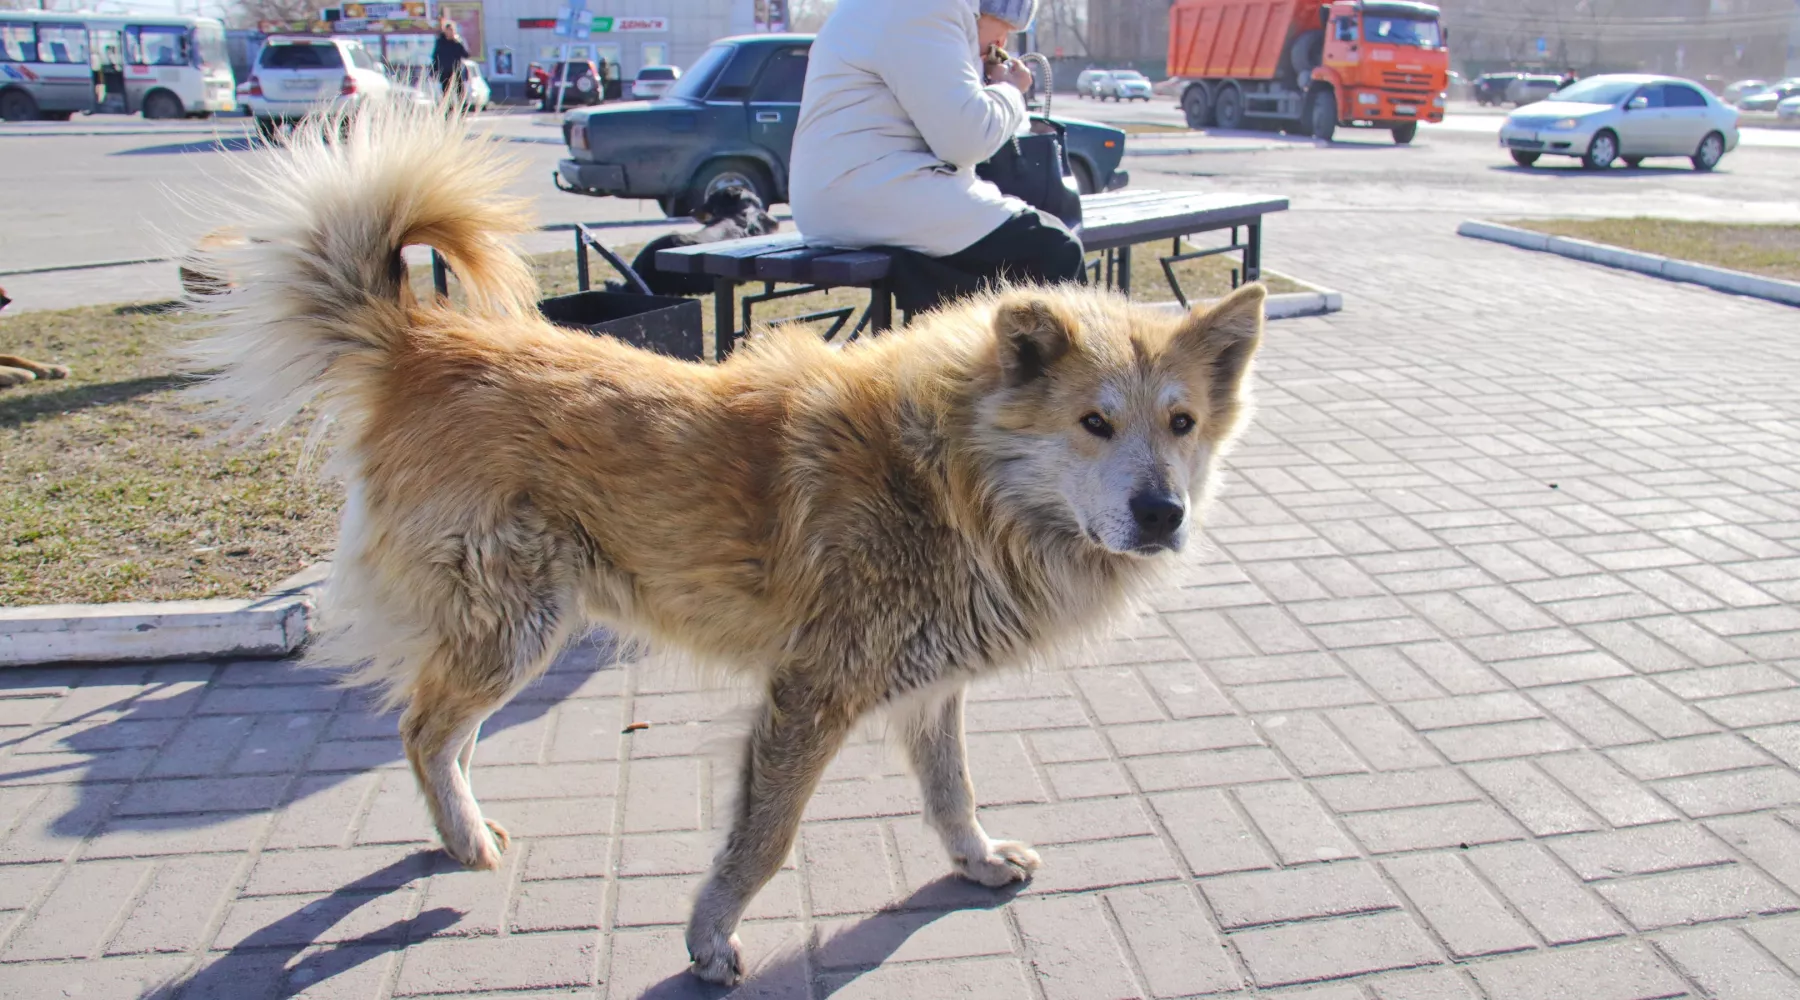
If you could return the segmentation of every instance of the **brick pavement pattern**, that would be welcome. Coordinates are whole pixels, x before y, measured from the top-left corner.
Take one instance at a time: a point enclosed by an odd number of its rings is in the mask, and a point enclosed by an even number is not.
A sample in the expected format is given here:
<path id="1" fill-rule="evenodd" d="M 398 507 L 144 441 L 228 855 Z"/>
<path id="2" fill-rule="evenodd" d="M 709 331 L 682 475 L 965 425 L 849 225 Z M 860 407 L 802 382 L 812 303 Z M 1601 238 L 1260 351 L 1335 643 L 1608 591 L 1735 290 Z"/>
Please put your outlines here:
<path id="1" fill-rule="evenodd" d="M 792 862 L 758 899 L 742 934 L 757 969 L 742 997 L 1079 999 L 1257 996 L 1333 1000 L 1771 1000 L 1800 996 L 1800 346 L 1793 310 L 1460 240 L 1438 218 L 1385 243 L 1377 273 L 1333 250 L 1366 233 L 1366 218 L 1315 212 L 1272 226 L 1280 264 L 1352 292 L 1347 313 L 1273 326 L 1259 373 L 1261 414 L 1210 517 L 1211 538 L 1144 613 L 1061 670 L 983 683 L 968 711 L 977 783 L 989 831 L 1038 844 L 1046 867 L 1016 896 L 957 882 L 917 815 L 917 789 L 875 731 L 846 749 L 813 802 Z M 320 673 L 277 662 L 0 672 L 0 996 L 257 1000 L 265 997 L 716 997 L 685 976 L 680 922 L 718 838 L 734 699 L 655 661 L 609 666 L 605 647 L 585 644 L 489 724 L 476 761 L 477 793 L 517 838 L 499 874 L 455 872 L 435 851 L 393 728 Z"/>

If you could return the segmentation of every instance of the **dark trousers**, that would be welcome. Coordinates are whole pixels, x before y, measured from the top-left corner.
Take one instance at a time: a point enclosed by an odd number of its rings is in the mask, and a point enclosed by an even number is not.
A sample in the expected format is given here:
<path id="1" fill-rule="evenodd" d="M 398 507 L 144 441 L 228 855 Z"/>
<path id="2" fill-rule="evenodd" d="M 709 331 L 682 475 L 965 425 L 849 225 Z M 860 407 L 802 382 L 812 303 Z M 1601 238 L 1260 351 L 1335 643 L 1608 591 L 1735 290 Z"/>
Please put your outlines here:
<path id="1" fill-rule="evenodd" d="M 966 249 L 947 257 L 935 258 L 907 250 L 892 251 L 893 263 L 890 274 L 898 307 L 906 313 L 919 313 L 1002 283 L 1070 284 L 1081 280 L 1085 269 L 1085 252 L 1079 239 L 1060 220 L 1030 207 L 1016 215 Z"/>

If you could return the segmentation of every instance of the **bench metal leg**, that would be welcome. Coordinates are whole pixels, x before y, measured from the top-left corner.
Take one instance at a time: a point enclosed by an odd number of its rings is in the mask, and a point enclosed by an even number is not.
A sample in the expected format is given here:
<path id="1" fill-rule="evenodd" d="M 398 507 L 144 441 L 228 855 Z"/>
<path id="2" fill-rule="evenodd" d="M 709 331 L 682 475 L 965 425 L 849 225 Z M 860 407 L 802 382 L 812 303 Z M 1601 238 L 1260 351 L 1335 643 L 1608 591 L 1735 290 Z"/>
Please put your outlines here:
<path id="1" fill-rule="evenodd" d="M 1118 277 L 1117 282 L 1119 291 L 1126 297 L 1130 297 L 1131 287 L 1132 247 L 1128 245 L 1118 248 Z"/>
<path id="2" fill-rule="evenodd" d="M 718 276 L 715 280 L 715 359 L 722 364 L 729 355 L 737 340 L 735 297 L 735 279 Z"/>
<path id="3" fill-rule="evenodd" d="M 885 332 L 893 327 L 893 299 L 891 287 L 884 281 L 871 286 L 870 325 L 870 333 L 877 334 Z"/>
<path id="4" fill-rule="evenodd" d="M 1245 277 L 1246 282 L 1260 281 L 1261 231 L 1261 222 L 1248 223 L 1246 240 L 1243 257 Z"/>

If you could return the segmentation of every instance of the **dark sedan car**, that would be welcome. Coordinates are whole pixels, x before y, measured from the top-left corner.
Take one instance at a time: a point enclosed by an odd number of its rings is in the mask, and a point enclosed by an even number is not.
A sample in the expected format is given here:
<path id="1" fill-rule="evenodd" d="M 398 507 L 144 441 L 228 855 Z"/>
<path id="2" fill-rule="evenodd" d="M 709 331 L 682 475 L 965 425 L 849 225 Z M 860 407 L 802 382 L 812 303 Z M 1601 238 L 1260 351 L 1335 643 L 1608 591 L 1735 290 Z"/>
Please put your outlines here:
<path id="1" fill-rule="evenodd" d="M 1473 97 L 1481 106 L 1505 104 L 1508 86 L 1524 74 L 1516 72 L 1487 73 L 1477 77 L 1472 86 Z"/>
<path id="2" fill-rule="evenodd" d="M 570 158 L 559 161 L 558 187 L 585 195 L 656 199 L 669 216 L 687 215 L 711 193 L 734 184 L 754 190 L 767 206 L 787 201 L 788 166 L 812 41 L 811 35 L 758 35 L 723 39 L 711 46 L 660 100 L 576 110 L 564 116 L 563 131 Z M 1125 145 L 1125 133 L 1104 125 L 1059 118 L 1067 127 L 1069 152 L 1077 183 L 1085 193 L 1125 187 L 1129 175 L 1119 168 Z"/>

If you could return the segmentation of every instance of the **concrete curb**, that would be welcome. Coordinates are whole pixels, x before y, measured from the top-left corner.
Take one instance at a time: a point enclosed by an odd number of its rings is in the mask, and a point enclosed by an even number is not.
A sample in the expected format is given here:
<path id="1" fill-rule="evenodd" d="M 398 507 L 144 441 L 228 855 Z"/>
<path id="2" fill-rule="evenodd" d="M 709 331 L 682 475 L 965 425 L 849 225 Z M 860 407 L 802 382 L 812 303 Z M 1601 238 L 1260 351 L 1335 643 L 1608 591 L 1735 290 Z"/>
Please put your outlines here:
<path id="1" fill-rule="evenodd" d="M 319 563 L 279 584 L 271 594 L 255 600 L 209 600 L 103 604 L 48 605 L 0 608 L 0 668 L 71 662 L 135 662 L 229 658 L 279 658 L 293 653 L 308 637 L 313 593 L 328 575 L 329 563 Z"/>
<path id="2" fill-rule="evenodd" d="M 1671 280 L 1695 284 L 1715 290 L 1800 307 L 1800 282 L 1787 281 L 1575 239 L 1553 236 L 1499 224 L 1470 220 L 1462 223 L 1457 231 L 1460 236 L 1486 240 Z"/>
<path id="3" fill-rule="evenodd" d="M 1343 310 L 1343 294 L 1322 288 L 1285 274 L 1264 270 L 1266 275 L 1280 277 L 1309 290 L 1302 292 L 1271 294 L 1265 302 L 1265 316 L 1269 321 L 1325 315 Z M 1184 311 L 1178 301 L 1148 303 L 1153 307 L 1179 312 Z"/>

